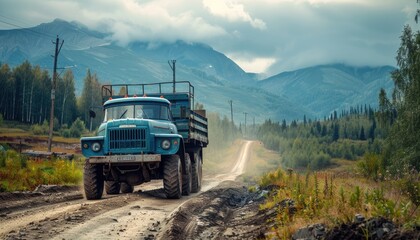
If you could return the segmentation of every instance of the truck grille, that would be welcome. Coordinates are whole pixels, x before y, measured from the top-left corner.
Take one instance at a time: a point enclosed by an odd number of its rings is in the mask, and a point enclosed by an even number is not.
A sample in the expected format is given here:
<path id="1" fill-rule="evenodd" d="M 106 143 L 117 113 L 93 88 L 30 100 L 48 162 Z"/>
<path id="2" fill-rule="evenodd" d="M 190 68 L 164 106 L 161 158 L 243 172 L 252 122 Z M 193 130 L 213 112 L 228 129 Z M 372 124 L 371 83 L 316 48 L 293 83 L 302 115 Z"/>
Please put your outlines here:
<path id="1" fill-rule="evenodd" d="M 142 150 L 146 149 L 147 145 L 146 140 L 146 129 L 132 128 L 134 129 L 111 129 L 109 132 L 109 150 L 112 151 L 126 149 L 131 149 Z"/>

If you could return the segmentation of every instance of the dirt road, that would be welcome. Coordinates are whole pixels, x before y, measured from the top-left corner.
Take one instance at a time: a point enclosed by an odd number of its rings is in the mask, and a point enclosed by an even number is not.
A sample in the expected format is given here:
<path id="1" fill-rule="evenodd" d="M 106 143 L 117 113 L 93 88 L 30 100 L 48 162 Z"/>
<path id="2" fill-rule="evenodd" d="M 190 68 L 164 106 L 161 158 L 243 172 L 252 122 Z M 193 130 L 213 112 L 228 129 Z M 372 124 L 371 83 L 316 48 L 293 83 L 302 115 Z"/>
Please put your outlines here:
<path id="1" fill-rule="evenodd" d="M 234 180 L 244 172 L 252 141 L 243 141 L 239 157 L 232 160 L 232 169 L 217 175 L 203 175 L 202 192 L 175 200 L 169 200 L 165 198 L 161 181 L 155 181 L 136 187 L 135 192 L 131 194 L 107 195 L 101 200 L 91 201 L 84 200 L 80 189 L 68 189 L 63 192 L 60 188 L 41 190 L 19 196 L 9 195 L 0 195 L 0 238 L 5 239 L 155 239 L 164 236 L 163 228 L 167 232 L 167 224 L 182 212 L 182 207 L 195 202 L 207 192 L 221 183 Z"/>

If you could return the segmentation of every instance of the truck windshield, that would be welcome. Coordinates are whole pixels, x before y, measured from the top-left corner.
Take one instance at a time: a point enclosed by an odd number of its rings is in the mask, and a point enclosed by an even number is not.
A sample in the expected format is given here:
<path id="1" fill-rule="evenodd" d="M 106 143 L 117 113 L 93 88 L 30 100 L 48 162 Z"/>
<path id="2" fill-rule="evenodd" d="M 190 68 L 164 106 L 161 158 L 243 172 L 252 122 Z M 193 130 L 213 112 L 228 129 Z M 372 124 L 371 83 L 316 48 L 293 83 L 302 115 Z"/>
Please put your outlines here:
<path id="1" fill-rule="evenodd" d="M 169 107 L 165 105 L 155 104 L 134 104 L 132 105 L 124 105 L 112 106 L 105 109 L 105 117 L 104 122 L 117 119 L 135 118 L 140 119 L 148 119 L 167 120 L 171 120 L 169 109 Z"/>

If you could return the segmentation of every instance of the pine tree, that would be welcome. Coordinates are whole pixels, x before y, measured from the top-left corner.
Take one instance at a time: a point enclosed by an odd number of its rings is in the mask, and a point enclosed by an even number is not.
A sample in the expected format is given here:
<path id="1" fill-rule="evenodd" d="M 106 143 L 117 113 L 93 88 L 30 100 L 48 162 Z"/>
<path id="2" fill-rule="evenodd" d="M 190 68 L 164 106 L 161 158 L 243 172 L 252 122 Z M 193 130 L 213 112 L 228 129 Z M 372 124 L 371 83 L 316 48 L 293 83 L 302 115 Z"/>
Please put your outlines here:
<path id="1" fill-rule="evenodd" d="M 337 122 L 335 125 L 334 123 L 333 134 L 332 139 L 333 141 L 337 141 L 339 138 L 339 125 Z"/>
<path id="2" fill-rule="evenodd" d="M 375 138 L 375 136 L 376 122 L 374 119 L 370 128 L 369 127 L 368 138 L 373 142 Z"/>
<path id="3" fill-rule="evenodd" d="M 325 124 L 322 126 L 321 136 L 326 136 L 327 134 L 327 128 Z"/>
<path id="4" fill-rule="evenodd" d="M 360 132 L 359 139 L 362 140 L 366 140 L 365 131 L 364 132 L 364 127 L 362 126 L 360 130 Z"/>
<path id="5" fill-rule="evenodd" d="M 287 128 L 286 120 L 284 119 L 283 119 L 281 127 L 282 131 L 285 131 Z"/>

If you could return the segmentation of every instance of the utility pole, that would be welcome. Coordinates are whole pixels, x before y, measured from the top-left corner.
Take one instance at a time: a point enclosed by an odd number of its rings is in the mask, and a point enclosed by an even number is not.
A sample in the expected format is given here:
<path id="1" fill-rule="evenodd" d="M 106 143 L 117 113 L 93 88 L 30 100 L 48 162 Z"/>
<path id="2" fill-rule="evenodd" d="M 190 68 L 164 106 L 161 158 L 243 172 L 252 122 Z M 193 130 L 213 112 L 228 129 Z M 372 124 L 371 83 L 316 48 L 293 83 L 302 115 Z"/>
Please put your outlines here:
<path id="1" fill-rule="evenodd" d="M 231 115 L 231 121 L 232 125 L 234 125 L 233 116 L 233 101 L 231 100 L 227 101 L 230 103 Z"/>
<path id="2" fill-rule="evenodd" d="M 249 113 L 245 112 L 244 113 L 245 121 L 244 132 L 244 136 L 246 136 L 246 129 L 247 115 Z"/>
<path id="3" fill-rule="evenodd" d="M 54 113 L 55 95 L 57 76 L 57 59 L 64 41 L 64 39 L 61 43 L 60 47 L 59 48 L 59 43 L 60 41 L 57 34 L 56 40 L 57 41 L 52 43 L 55 44 L 54 64 L 53 71 L 53 79 L 51 93 L 51 100 L 50 119 L 49 133 L 48 144 L 48 152 L 51 152 L 52 139 L 53 131 Z"/>
<path id="4" fill-rule="evenodd" d="M 171 69 L 172 69 L 173 75 L 173 93 L 175 93 L 175 81 L 176 81 L 175 77 L 175 73 L 176 69 L 175 66 L 176 60 L 171 60 L 169 61 L 168 62 L 168 63 Z M 172 62 L 172 66 L 171 64 Z"/>

